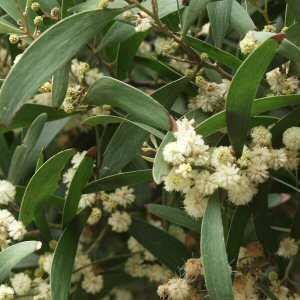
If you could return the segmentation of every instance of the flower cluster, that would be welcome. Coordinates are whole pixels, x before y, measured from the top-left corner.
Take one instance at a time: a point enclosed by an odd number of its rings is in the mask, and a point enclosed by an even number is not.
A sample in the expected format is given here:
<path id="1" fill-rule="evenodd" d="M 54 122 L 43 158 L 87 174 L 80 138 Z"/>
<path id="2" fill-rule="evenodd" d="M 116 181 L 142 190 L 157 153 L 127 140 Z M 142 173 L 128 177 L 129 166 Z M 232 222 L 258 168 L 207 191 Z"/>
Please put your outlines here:
<path id="1" fill-rule="evenodd" d="M 203 216 L 209 197 L 219 188 L 226 190 L 228 194 L 228 200 L 235 205 L 244 205 L 250 202 L 257 191 L 258 185 L 266 181 L 270 175 L 270 170 L 277 170 L 281 168 L 286 168 L 290 170 L 296 170 L 299 164 L 299 145 L 300 141 L 299 128 L 295 127 L 288 129 L 283 136 L 283 142 L 286 147 L 278 149 L 273 149 L 271 143 L 272 136 L 270 131 L 266 128 L 262 126 L 254 127 L 251 133 L 251 143 L 245 147 L 241 157 L 236 158 L 232 149 L 230 146 L 209 147 L 204 141 L 201 135 L 197 134 L 193 126 L 194 122 L 193 120 L 182 119 L 177 122 L 177 130 L 174 134 L 176 140 L 167 144 L 163 151 L 163 155 L 166 162 L 170 165 L 171 169 L 169 173 L 164 179 L 165 189 L 168 191 L 176 191 L 184 193 L 184 207 L 188 214 L 198 219 Z"/>
<path id="2" fill-rule="evenodd" d="M 271 92 L 275 95 L 288 95 L 298 93 L 300 92 L 300 82 L 298 77 L 294 76 L 289 76 L 285 71 L 284 73 L 283 68 L 280 69 L 279 67 L 272 70 L 266 74 L 266 79 L 270 87 Z M 288 67 L 284 69 L 288 70 Z"/>
<path id="3" fill-rule="evenodd" d="M 188 106 L 192 110 L 201 108 L 200 109 L 205 112 L 216 112 L 224 109 L 226 96 L 229 89 L 230 81 L 224 78 L 221 83 L 209 82 L 205 80 L 202 76 L 197 76 L 195 81 L 199 88 L 197 96 L 190 99 Z"/>

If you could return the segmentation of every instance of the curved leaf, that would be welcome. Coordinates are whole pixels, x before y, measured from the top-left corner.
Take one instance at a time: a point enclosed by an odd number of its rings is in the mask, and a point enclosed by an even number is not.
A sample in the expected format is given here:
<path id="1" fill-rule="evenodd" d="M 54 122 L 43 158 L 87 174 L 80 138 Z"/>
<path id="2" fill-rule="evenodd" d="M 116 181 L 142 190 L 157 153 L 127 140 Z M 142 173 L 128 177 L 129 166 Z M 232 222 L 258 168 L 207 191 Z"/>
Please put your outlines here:
<path id="1" fill-rule="evenodd" d="M 288 96 L 278 96 L 261 98 L 254 101 L 252 109 L 252 115 L 260 114 L 265 112 L 279 109 L 284 107 L 291 106 L 300 105 L 300 95 L 290 95 Z M 196 131 L 201 134 L 205 137 L 215 133 L 220 130 L 226 127 L 226 118 L 225 111 L 222 111 L 206 119 L 196 126 Z"/>
<path id="2" fill-rule="evenodd" d="M 185 39 L 187 44 L 200 53 L 207 53 L 209 57 L 217 62 L 230 68 L 233 70 L 235 70 L 241 65 L 242 61 L 230 53 L 218 48 L 214 47 L 214 46 L 203 41 L 192 37 L 188 35 Z"/>
<path id="3" fill-rule="evenodd" d="M 257 92 L 258 87 L 268 67 L 276 53 L 278 46 L 278 42 L 272 38 L 266 41 L 250 54 L 238 69 L 232 81 L 228 94 L 226 104 L 226 124 L 227 122 L 228 135 L 234 150 L 238 156 L 241 154 L 249 129 L 251 117 L 252 105 Z"/>
<path id="4" fill-rule="evenodd" d="M 126 172 L 114 175 L 105 177 L 102 178 L 89 183 L 84 190 L 84 193 L 92 193 L 100 191 L 111 191 L 119 187 L 127 185 L 132 186 L 137 185 L 143 183 L 151 182 L 152 180 L 152 170 L 150 169 L 148 170 L 140 170 L 128 172 Z"/>
<path id="5" fill-rule="evenodd" d="M 170 167 L 168 163 L 164 160 L 163 155 L 163 151 L 165 146 L 169 143 L 175 140 L 175 138 L 172 132 L 168 132 L 160 145 L 155 157 L 153 167 L 153 178 L 156 183 L 159 184 L 162 182 L 164 176 L 165 176 L 169 173 L 170 169 Z"/>
<path id="6" fill-rule="evenodd" d="M 206 288 L 207 288 L 210 299 L 219 300 L 233 300 L 234 298 L 232 289 L 231 274 L 230 268 L 228 262 L 225 245 L 221 211 L 221 205 L 218 192 L 215 193 L 209 201 L 208 206 L 204 215 L 202 223 L 201 238 L 201 253 L 204 265 Z"/>
<path id="7" fill-rule="evenodd" d="M 90 126 L 104 125 L 111 124 L 121 123 L 125 123 L 127 122 L 136 126 L 148 132 L 161 139 L 164 137 L 164 134 L 154 128 L 139 122 L 134 122 L 129 119 L 121 117 L 109 115 L 96 115 L 98 116 L 93 116 L 86 119 L 83 123 Z"/>
<path id="8" fill-rule="evenodd" d="M 272 142 L 275 147 L 283 146 L 282 145 L 282 136 L 285 130 L 293 126 L 299 126 L 300 122 L 300 108 L 298 108 L 294 110 L 287 114 L 282 118 L 271 128 L 272 138 Z"/>
<path id="9" fill-rule="evenodd" d="M 72 179 L 68 192 L 65 202 L 63 213 L 63 228 L 73 219 L 76 214 L 78 209 L 78 205 L 81 197 L 82 192 L 91 176 L 92 175 L 94 162 L 90 157 L 86 156 L 81 162 Z"/>
<path id="10" fill-rule="evenodd" d="M 179 272 L 181 267 L 190 256 L 189 252 L 187 250 L 183 244 L 178 240 L 164 231 L 141 220 L 134 219 L 131 226 L 129 231 L 131 235 L 157 258 L 161 262 L 174 272 Z"/>
<path id="11" fill-rule="evenodd" d="M 54 107 L 58 107 L 63 103 L 68 87 L 69 80 L 70 64 L 68 61 L 67 63 L 56 71 L 53 76 L 52 97 L 52 102 Z"/>
<path id="12" fill-rule="evenodd" d="M 41 242 L 37 241 L 24 241 L 26 242 L 21 242 L 13 245 L 7 248 L 0 252 L 0 282 L 3 282 L 9 275 L 12 269 L 23 259 L 41 248 Z"/>
<path id="13" fill-rule="evenodd" d="M 32 177 L 29 182 L 24 193 L 21 205 L 20 212 L 20 220 L 26 225 L 30 224 L 34 219 L 34 211 L 43 201 L 54 193 L 58 187 L 58 183 L 61 177 L 61 174 L 65 166 L 70 159 L 75 153 L 73 149 L 69 149 L 58 153 L 45 162 L 37 171 Z"/>
<path id="14" fill-rule="evenodd" d="M 69 292 L 71 281 L 72 272 L 79 241 L 80 235 L 86 223 L 86 221 L 89 215 L 89 210 L 84 210 L 67 226 L 62 235 L 55 250 L 51 269 L 50 278 L 51 290 L 53 299 L 68 300 L 69 298 Z"/>
<path id="15" fill-rule="evenodd" d="M 150 126 L 168 130 L 170 127 L 170 121 L 168 113 L 163 106 L 148 95 L 137 89 L 129 85 L 115 79 L 108 77 L 101 77 L 89 90 L 87 96 L 87 103 L 94 105 L 98 105 L 109 104 L 120 108 L 128 113 L 138 121 L 142 122 Z"/>
<path id="16" fill-rule="evenodd" d="M 163 205 L 155 204 L 148 204 L 147 206 L 147 210 L 152 214 L 170 222 L 177 225 L 181 226 L 199 233 L 201 232 L 201 222 L 198 221 L 188 215 L 181 209 Z"/>
<path id="17" fill-rule="evenodd" d="M 115 17 L 123 11 L 121 10 L 99 10 L 85 12 L 68 17 L 59 22 L 46 31 L 34 42 L 30 45 L 22 55 L 20 60 L 11 70 L 2 87 L 0 95 L 0 120 L 6 125 L 10 123 L 17 110 L 24 104 L 27 99 L 34 95 L 37 89 L 58 69 L 67 63 L 78 50 L 111 21 Z"/>

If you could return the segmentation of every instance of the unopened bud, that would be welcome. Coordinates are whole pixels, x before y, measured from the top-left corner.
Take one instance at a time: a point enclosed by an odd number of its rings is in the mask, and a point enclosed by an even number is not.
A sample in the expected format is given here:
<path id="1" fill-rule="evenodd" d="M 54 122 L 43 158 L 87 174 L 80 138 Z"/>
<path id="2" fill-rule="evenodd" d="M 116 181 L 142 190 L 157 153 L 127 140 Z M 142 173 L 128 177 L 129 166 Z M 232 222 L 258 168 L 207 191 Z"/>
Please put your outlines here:
<path id="1" fill-rule="evenodd" d="M 37 2 L 33 2 L 31 5 L 31 10 L 37 12 L 40 10 L 40 4 Z"/>
<path id="2" fill-rule="evenodd" d="M 36 16 L 34 19 L 34 24 L 35 26 L 39 26 L 42 25 L 43 21 L 43 17 L 41 16 Z"/>
<path id="3" fill-rule="evenodd" d="M 14 34 L 11 34 L 9 37 L 9 42 L 12 44 L 17 44 L 19 41 L 20 40 L 18 35 Z"/>
<path id="4" fill-rule="evenodd" d="M 60 17 L 60 11 L 59 7 L 55 7 L 53 8 L 52 8 L 50 13 L 51 17 L 56 18 L 56 19 Z"/>

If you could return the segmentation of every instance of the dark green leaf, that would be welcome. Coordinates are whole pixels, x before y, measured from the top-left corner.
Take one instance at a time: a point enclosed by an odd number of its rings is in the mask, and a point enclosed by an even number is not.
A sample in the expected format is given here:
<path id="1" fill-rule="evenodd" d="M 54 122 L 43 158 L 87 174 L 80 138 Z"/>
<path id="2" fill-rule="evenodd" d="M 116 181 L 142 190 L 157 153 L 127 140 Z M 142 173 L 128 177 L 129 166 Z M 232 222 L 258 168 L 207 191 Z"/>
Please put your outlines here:
<path id="1" fill-rule="evenodd" d="M 61 237 L 55 250 L 52 265 L 50 278 L 51 288 L 52 295 L 53 299 L 68 300 L 69 296 L 72 272 L 79 241 L 80 235 L 86 223 L 86 221 L 89 215 L 89 210 L 84 210 L 78 215 L 73 220 L 66 228 L 63 233 Z"/>
<path id="2" fill-rule="evenodd" d="M 228 94 L 226 104 L 226 120 L 229 138 L 236 154 L 240 155 L 242 151 L 248 132 L 250 126 L 252 106 L 260 83 L 265 73 L 275 54 L 278 47 L 278 42 L 272 38 L 266 41 L 250 54 L 238 69 L 232 81 Z"/>
<path id="3" fill-rule="evenodd" d="M 81 197 L 82 192 L 90 178 L 92 174 L 94 162 L 91 158 L 86 156 L 80 164 L 73 177 L 68 191 L 68 195 L 67 195 L 63 212 L 63 228 L 74 218 L 76 214 L 78 209 L 78 205 Z"/>
<path id="4" fill-rule="evenodd" d="M 294 106 L 300 104 L 300 99 L 299 95 L 292 95 L 288 96 L 276 96 L 257 99 L 254 101 L 252 109 L 252 115 L 260 114 L 265 112 L 279 109 L 288 106 Z M 196 126 L 196 131 L 204 136 L 208 136 L 216 132 L 225 128 L 226 124 L 226 116 L 224 110 L 206 119 Z"/>
<path id="5" fill-rule="evenodd" d="M 1 251 L 0 256 L 0 282 L 3 282 L 9 275 L 12 269 L 23 259 L 41 248 L 41 242 L 37 241 L 24 241 L 26 242 L 21 242 L 11 246 Z"/>
<path id="6" fill-rule="evenodd" d="M 201 232 L 201 222 L 194 219 L 188 215 L 181 209 L 163 205 L 155 204 L 150 204 L 148 205 L 147 206 L 147 210 L 152 214 L 170 222 L 177 225 L 181 226 L 199 233 Z"/>
<path id="7" fill-rule="evenodd" d="M 21 33 L 18 27 L 15 26 L 8 21 L 2 17 L 1 19 L 0 17 L 0 33 L 3 34 L 9 34 L 13 33 L 15 34 L 19 34 Z"/>
<path id="8" fill-rule="evenodd" d="M 101 177 L 108 176 L 117 173 L 130 162 L 140 154 L 143 142 L 147 139 L 148 133 L 132 124 L 128 123 L 122 123 L 119 127 L 114 134 L 109 143 L 104 153 L 101 168 Z M 132 138 L 128 138 L 129 135 Z"/>
<path id="9" fill-rule="evenodd" d="M 210 299 L 217 300 L 233 300 L 234 298 L 232 289 L 231 272 L 228 262 L 225 245 L 221 211 L 221 205 L 218 192 L 216 192 L 209 201 L 208 206 L 204 215 L 202 223 L 201 238 L 201 253 L 204 265 L 206 288 L 207 288 Z"/>
<path id="10" fill-rule="evenodd" d="M 68 87 L 69 77 L 70 67 L 70 63 L 66 63 L 66 64 L 56 71 L 53 76 L 52 98 L 52 102 L 54 107 L 61 107 L 59 106 L 63 103 Z"/>
<path id="11" fill-rule="evenodd" d="M 225 51 L 217 48 L 201 40 L 188 36 L 187 35 L 186 40 L 187 44 L 201 54 L 202 53 L 207 53 L 209 57 L 217 62 L 230 68 L 235 71 L 240 65 L 242 63 L 241 60 L 236 57 L 228 52 Z"/>
<path id="12" fill-rule="evenodd" d="M 224 39 L 229 28 L 232 8 L 233 0 L 220 0 L 222 1 L 217 1 L 209 2 L 207 5 L 208 14 L 210 23 L 211 24 L 212 36 L 217 47 L 221 48 Z"/>
<path id="13" fill-rule="evenodd" d="M 189 252 L 187 250 L 183 244 L 175 238 L 164 231 L 141 220 L 134 219 L 131 226 L 130 230 L 130 234 L 140 243 L 156 257 L 157 257 L 159 261 L 165 265 L 174 272 L 179 272 L 181 267 L 190 256 Z"/>
<path id="14" fill-rule="evenodd" d="M 24 193 L 21 205 L 20 212 L 20 218 L 22 222 L 26 225 L 30 224 L 33 221 L 35 209 L 47 198 L 53 194 L 56 190 L 63 170 L 65 166 L 73 155 L 74 155 L 74 151 L 69 149 L 58 153 L 45 162 L 37 172 L 33 175 L 28 184 Z"/>
<path id="15" fill-rule="evenodd" d="M 278 121 L 271 129 L 273 146 L 277 147 L 282 146 L 282 136 L 285 130 L 293 126 L 298 126 L 300 123 L 300 108 L 298 108 L 290 112 Z"/>
<path id="16" fill-rule="evenodd" d="M 144 183 L 151 182 L 152 180 L 152 170 L 150 169 L 148 170 L 140 170 L 128 172 L 126 172 L 114 175 L 105 177 L 102 178 L 89 183 L 84 190 L 84 193 L 94 193 L 100 191 L 111 191 L 119 187 L 128 185 L 129 186 L 133 186 Z"/>
<path id="17" fill-rule="evenodd" d="M 238 258 L 239 252 L 241 246 L 243 241 L 244 233 L 245 229 L 251 215 L 251 211 L 249 207 L 247 206 L 241 206 L 236 208 L 232 219 L 231 222 L 228 235 L 226 244 L 228 259 L 229 263 L 233 266 L 235 266 Z"/>

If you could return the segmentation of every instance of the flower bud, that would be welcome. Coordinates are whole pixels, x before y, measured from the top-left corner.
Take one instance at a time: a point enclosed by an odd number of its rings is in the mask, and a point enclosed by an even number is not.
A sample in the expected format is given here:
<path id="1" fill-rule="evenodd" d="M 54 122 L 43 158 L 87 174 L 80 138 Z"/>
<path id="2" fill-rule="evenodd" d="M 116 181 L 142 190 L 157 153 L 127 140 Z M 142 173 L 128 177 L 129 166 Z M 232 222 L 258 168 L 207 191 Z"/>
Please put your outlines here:
<path id="1" fill-rule="evenodd" d="M 33 2 L 31 5 L 31 10 L 37 12 L 40 10 L 40 4 L 37 2 Z"/>
<path id="2" fill-rule="evenodd" d="M 34 24 L 35 26 L 39 26 L 42 25 L 43 21 L 43 17 L 41 16 L 36 16 L 34 19 Z"/>
<path id="3" fill-rule="evenodd" d="M 12 44 L 17 44 L 19 41 L 20 40 L 18 35 L 14 34 L 11 34 L 9 37 L 9 42 Z"/>
<path id="4" fill-rule="evenodd" d="M 55 7 L 53 8 L 52 8 L 50 13 L 51 17 L 56 18 L 56 19 L 60 17 L 60 11 L 59 7 Z"/>

